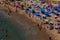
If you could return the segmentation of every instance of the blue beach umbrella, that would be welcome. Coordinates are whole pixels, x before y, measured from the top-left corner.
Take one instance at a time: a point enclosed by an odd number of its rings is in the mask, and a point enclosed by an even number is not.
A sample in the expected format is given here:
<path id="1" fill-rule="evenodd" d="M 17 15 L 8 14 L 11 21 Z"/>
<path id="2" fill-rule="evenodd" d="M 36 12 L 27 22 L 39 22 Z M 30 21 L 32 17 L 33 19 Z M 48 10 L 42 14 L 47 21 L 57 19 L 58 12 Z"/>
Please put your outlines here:
<path id="1" fill-rule="evenodd" d="M 57 10 L 58 7 L 57 6 L 53 6 L 53 9 Z"/>
<path id="2" fill-rule="evenodd" d="M 60 11 L 60 8 L 57 6 L 53 6 L 53 10 L 54 9 L 58 11 Z"/>
<path id="3" fill-rule="evenodd" d="M 50 12 L 48 11 L 46 12 L 45 13 L 46 16 L 50 15 Z"/>
<path id="4" fill-rule="evenodd" d="M 60 4 L 58 4 L 58 7 L 60 7 Z"/>
<path id="5" fill-rule="evenodd" d="M 39 17 L 41 19 L 42 19 L 42 15 L 41 17 L 40 12 L 35 12 L 35 15 Z"/>
<path id="6" fill-rule="evenodd" d="M 45 9 L 43 8 L 41 8 L 41 12 L 44 13 L 45 11 Z"/>
<path id="7" fill-rule="evenodd" d="M 40 12 L 35 12 L 36 15 L 40 15 Z"/>
<path id="8" fill-rule="evenodd" d="M 58 11 L 60 11 L 60 8 L 57 8 Z"/>

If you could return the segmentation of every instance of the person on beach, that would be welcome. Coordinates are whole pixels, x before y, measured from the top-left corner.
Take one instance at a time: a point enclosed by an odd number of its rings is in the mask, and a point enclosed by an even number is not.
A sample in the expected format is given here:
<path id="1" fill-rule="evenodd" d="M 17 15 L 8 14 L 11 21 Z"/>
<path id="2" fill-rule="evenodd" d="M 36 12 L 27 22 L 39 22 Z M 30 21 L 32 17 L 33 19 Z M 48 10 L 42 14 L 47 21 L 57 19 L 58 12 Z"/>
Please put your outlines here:
<path id="1" fill-rule="evenodd" d="M 46 15 L 42 15 L 43 19 L 47 19 L 47 16 Z"/>
<path id="2" fill-rule="evenodd" d="M 15 8 L 16 6 L 16 11 L 14 12 L 17 12 L 17 9 L 19 6 L 18 2 L 14 2 Z"/>
<path id="3" fill-rule="evenodd" d="M 58 30 L 59 35 L 60 33 L 60 18 L 57 19 L 57 24 L 55 28 L 57 30 Z"/>
<path id="4" fill-rule="evenodd" d="M 42 22 L 41 24 L 37 24 L 37 25 L 40 31 L 41 29 L 42 31 Z"/>
<path id="5" fill-rule="evenodd" d="M 24 9 L 25 4 L 22 0 L 20 3 L 21 9 Z"/>
<path id="6" fill-rule="evenodd" d="M 49 40 L 52 40 L 52 37 L 50 35 Z"/>
<path id="7" fill-rule="evenodd" d="M 34 7 L 32 5 L 31 13 L 32 17 L 34 17 L 35 11 Z"/>
<path id="8" fill-rule="evenodd" d="M 55 19 L 57 19 L 59 17 L 55 15 Z"/>
<path id="9" fill-rule="evenodd" d="M 50 30 L 53 30 L 54 26 L 53 27 L 54 24 L 51 18 L 49 22 L 50 28 Z"/>

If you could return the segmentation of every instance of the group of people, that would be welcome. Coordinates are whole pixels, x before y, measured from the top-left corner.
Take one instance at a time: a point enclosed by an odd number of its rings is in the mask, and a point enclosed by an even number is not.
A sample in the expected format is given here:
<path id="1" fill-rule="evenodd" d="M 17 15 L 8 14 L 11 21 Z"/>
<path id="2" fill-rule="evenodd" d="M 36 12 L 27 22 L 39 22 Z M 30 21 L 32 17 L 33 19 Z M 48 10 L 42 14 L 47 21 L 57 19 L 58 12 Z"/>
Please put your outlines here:
<path id="1" fill-rule="evenodd" d="M 30 16 L 34 17 L 34 15 L 38 16 L 43 22 L 45 24 L 51 25 L 50 26 L 50 30 L 51 30 L 55 29 L 53 28 L 58 29 L 56 30 L 60 29 L 60 4 L 56 5 L 51 4 L 53 3 L 48 3 L 48 4 L 44 2 L 40 1 L 41 2 L 27 2 L 30 3 L 26 5 L 28 6 L 24 7 L 24 10 L 28 13 L 33 14 Z M 51 15 L 52 14 L 55 19 L 52 18 Z M 54 23 L 57 22 L 56 24 Z M 54 9 L 54 7 L 55 7 L 55 8 Z M 44 15 L 41 15 L 42 14 Z M 54 27 L 54 26 L 55 26 L 56 27 Z M 41 28 L 41 27 L 40 26 L 40 28 Z"/>
<path id="2" fill-rule="evenodd" d="M 14 2 L 14 7 L 16 7 L 16 12 L 17 12 L 17 8 L 21 8 L 22 10 L 25 10 L 27 14 L 29 13 L 30 17 L 34 18 L 34 16 L 37 16 L 40 20 L 42 20 L 44 24 L 47 24 L 50 25 L 50 30 L 53 30 L 54 29 L 54 22 L 53 21 L 57 22 L 57 24 L 55 26 L 57 26 L 56 28 L 60 29 L 60 22 L 58 21 L 57 20 L 60 20 L 60 13 L 59 12 L 60 12 L 60 4 L 57 5 L 53 5 L 53 3 L 47 3 L 43 1 L 20 1 L 20 2 Z M 55 20 L 51 18 L 51 14 L 53 15 L 54 18 L 55 18 Z M 56 21 L 55 21 L 56 20 Z M 59 24 L 59 25 L 58 25 Z"/>
<path id="3" fill-rule="evenodd" d="M 60 29 L 60 4 L 57 5 L 53 5 L 53 3 L 47 3 L 43 1 L 20 1 L 20 2 L 13 2 L 15 8 L 16 7 L 16 13 L 18 11 L 17 8 L 21 8 L 22 10 L 25 10 L 27 14 L 29 13 L 30 16 L 31 16 L 32 18 L 34 18 L 34 16 L 37 16 L 39 19 L 42 20 L 42 21 L 44 24 L 47 24 L 50 25 L 50 30 L 54 29 L 54 22 L 53 21 L 57 22 L 57 24 L 55 25 L 56 26 L 56 29 Z M 51 18 L 51 13 L 55 19 L 55 20 Z M 56 20 L 56 21 L 55 21 Z"/>
<path id="4" fill-rule="evenodd" d="M 49 24 L 50 25 L 50 29 L 51 31 L 54 27 L 54 23 L 53 21 L 55 20 L 51 18 L 51 14 L 52 14 L 56 21 L 54 22 L 56 22 L 58 23 L 55 25 L 56 26 L 57 26 L 58 29 L 60 29 L 60 22 L 58 22 L 57 21 L 58 20 L 60 20 L 60 12 L 59 14 L 60 10 L 59 11 L 60 7 L 59 4 L 54 6 L 52 3 L 48 3 L 48 4 L 44 2 L 40 1 L 27 1 L 26 6 L 24 7 L 20 6 L 27 12 L 25 13 L 30 13 L 32 18 L 33 16 L 34 18 L 34 15 L 38 16 L 41 20 L 43 20 L 44 25 L 45 24 Z M 49 16 L 49 20 L 48 18 Z M 58 25 L 59 23 L 59 27 Z M 55 7 L 55 8 L 54 9 L 54 7 Z M 58 8 L 59 8 L 59 9 L 58 10 Z M 41 15 L 42 14 L 44 15 Z"/>

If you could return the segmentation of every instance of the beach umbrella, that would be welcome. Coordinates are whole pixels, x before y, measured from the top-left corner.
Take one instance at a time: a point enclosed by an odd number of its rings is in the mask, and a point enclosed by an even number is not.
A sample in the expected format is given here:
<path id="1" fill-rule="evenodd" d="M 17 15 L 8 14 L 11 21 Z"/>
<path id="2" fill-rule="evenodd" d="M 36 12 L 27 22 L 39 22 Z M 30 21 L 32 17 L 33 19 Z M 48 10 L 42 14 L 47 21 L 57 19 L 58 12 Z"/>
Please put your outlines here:
<path id="1" fill-rule="evenodd" d="M 50 15 L 50 12 L 48 11 L 44 13 L 46 16 Z"/>
<path id="2" fill-rule="evenodd" d="M 36 11 L 38 12 L 35 12 L 36 17 L 37 16 L 41 19 L 42 19 L 42 15 L 41 17 L 40 12 Z"/>
<path id="3" fill-rule="evenodd" d="M 60 7 L 60 4 L 58 4 L 58 7 Z"/>
<path id="4" fill-rule="evenodd" d="M 44 8 L 40 8 L 42 13 L 44 14 L 45 10 Z"/>
<path id="5" fill-rule="evenodd" d="M 35 12 L 36 15 L 40 15 L 40 12 Z"/>
<path id="6" fill-rule="evenodd" d="M 58 7 L 57 6 L 53 6 L 53 9 L 57 10 Z"/>
<path id="7" fill-rule="evenodd" d="M 60 11 L 60 8 L 57 8 L 58 11 Z"/>

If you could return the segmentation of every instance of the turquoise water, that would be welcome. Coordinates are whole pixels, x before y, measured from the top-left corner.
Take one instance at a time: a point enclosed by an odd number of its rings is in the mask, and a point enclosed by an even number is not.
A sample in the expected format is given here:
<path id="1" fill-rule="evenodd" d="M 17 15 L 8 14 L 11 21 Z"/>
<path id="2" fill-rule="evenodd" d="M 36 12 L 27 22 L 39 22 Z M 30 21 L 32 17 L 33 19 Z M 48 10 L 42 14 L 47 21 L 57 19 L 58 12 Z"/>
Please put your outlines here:
<path id="1" fill-rule="evenodd" d="M 4 11 L 1 12 L 0 10 L 0 40 L 2 39 L 5 40 L 25 40 L 24 35 L 24 33 L 20 30 L 18 29 L 16 24 L 14 24 L 10 21 L 9 20 L 9 19 L 4 16 L 3 17 Z M 6 37 L 6 35 L 7 35 L 7 36 Z"/>

